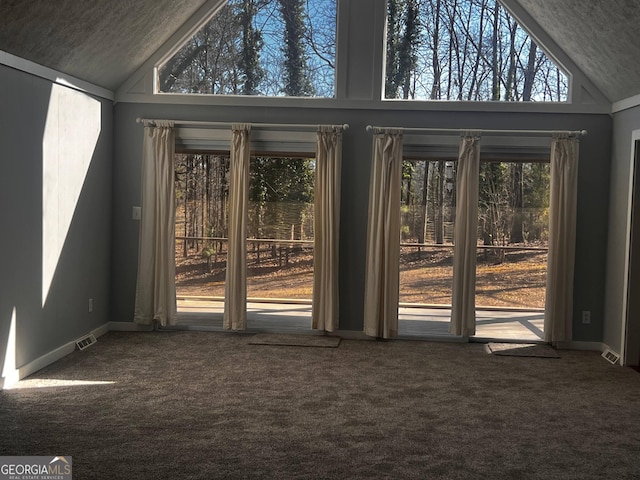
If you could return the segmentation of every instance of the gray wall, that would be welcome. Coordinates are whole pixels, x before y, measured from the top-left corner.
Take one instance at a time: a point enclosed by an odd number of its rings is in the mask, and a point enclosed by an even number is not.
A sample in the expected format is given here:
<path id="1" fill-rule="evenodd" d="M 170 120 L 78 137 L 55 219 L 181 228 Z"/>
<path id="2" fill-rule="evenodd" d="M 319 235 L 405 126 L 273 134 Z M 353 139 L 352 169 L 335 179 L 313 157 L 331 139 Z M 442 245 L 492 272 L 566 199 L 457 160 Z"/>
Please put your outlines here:
<path id="1" fill-rule="evenodd" d="M 20 367 L 91 331 L 109 320 L 109 299 L 111 212 L 111 176 L 113 107 L 110 101 L 94 101 L 80 93 L 31 75 L 0 65 L 0 206 L 0 318 L 0 373 L 4 362 L 11 320 L 15 310 L 16 328 L 16 366 Z M 94 124 L 100 124 L 100 132 L 88 158 L 84 159 L 88 169 L 83 187 L 77 186 L 79 197 L 74 211 L 63 203 L 69 199 L 64 188 L 78 173 L 68 165 L 69 152 L 75 151 L 80 136 L 50 135 L 59 129 L 50 127 L 56 122 L 63 123 L 62 117 L 73 118 L 72 106 L 63 100 L 70 97 L 93 104 Z M 52 249 L 43 244 L 43 198 L 53 198 L 48 185 L 57 181 L 56 199 L 61 204 L 49 207 L 55 219 L 49 222 L 50 235 L 61 240 L 59 259 L 51 265 L 55 268 L 46 298 L 43 303 L 43 254 Z M 45 127 L 49 121 L 49 146 L 59 153 L 54 172 L 49 168 L 47 184 L 43 181 L 43 146 Z M 64 209 L 72 212 L 69 230 L 57 224 L 58 212 Z M 53 90 L 59 102 L 56 118 L 48 117 Z M 88 314 L 88 298 L 94 298 L 94 312 Z"/>
<path id="2" fill-rule="evenodd" d="M 604 315 L 604 288 L 608 206 L 611 121 L 608 115 L 451 112 L 360 110 L 356 109 L 221 107 L 118 103 L 115 109 L 115 123 L 112 267 L 112 321 L 131 321 L 133 317 L 139 224 L 131 219 L 131 207 L 140 203 L 140 161 L 142 146 L 142 127 L 136 123 L 136 117 L 220 121 L 302 123 L 350 123 L 350 128 L 344 135 L 343 154 L 340 249 L 340 329 L 361 331 L 363 324 L 363 289 L 366 224 L 372 137 L 365 130 L 366 124 L 405 126 L 501 129 L 587 129 L 590 133 L 581 141 L 574 307 L 574 341 L 601 341 Z M 580 314 L 581 310 L 591 310 L 592 324 L 581 325 Z"/>
<path id="3" fill-rule="evenodd" d="M 609 220 L 609 237 L 607 255 L 606 312 L 606 319 L 603 337 L 603 342 L 617 352 L 621 353 L 622 341 L 623 319 L 626 308 L 626 300 L 624 296 L 625 266 L 628 255 L 626 248 L 628 223 L 630 186 L 630 177 L 632 170 L 631 154 L 632 132 L 640 129 L 640 106 L 614 114 L 613 128 Z"/>

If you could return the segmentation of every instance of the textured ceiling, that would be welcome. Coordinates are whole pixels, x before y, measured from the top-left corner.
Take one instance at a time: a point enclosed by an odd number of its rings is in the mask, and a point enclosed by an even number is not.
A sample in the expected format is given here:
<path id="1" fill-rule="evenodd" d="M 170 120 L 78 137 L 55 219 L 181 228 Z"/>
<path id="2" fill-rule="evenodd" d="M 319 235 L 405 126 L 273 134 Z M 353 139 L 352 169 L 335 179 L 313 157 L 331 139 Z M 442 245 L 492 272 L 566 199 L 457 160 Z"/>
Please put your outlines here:
<path id="1" fill-rule="evenodd" d="M 613 102 L 640 94 L 640 0 L 516 0 L 563 50 L 593 83 Z"/>
<path id="2" fill-rule="evenodd" d="M 82 2 L 75 0 L 0 0 L 0 50 L 10 53 L 115 91 L 126 80 L 203 4 L 206 0 L 94 0 Z M 516 0 L 590 79 L 612 102 L 640 94 L 640 36 L 637 32 L 640 21 L 640 0 Z"/>
<path id="3" fill-rule="evenodd" d="M 206 0 L 94 0 L 80 2 L 76 0 L 0 0 L 0 50 L 77 77 L 114 91 L 131 75 L 203 4 Z"/>

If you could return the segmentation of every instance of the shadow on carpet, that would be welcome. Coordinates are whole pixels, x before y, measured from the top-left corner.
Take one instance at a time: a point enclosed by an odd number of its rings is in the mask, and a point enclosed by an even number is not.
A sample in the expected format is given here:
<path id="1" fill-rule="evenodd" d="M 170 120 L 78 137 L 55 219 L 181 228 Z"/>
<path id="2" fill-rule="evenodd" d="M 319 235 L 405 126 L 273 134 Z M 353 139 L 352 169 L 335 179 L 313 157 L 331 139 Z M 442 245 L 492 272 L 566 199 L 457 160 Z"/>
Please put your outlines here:
<path id="1" fill-rule="evenodd" d="M 252 337 L 248 343 L 251 345 L 263 345 L 286 346 L 313 347 L 336 348 L 339 346 L 341 338 L 333 336 L 315 335 L 278 334 L 265 333 L 263 334 L 257 334 Z"/>
<path id="2" fill-rule="evenodd" d="M 501 343 L 490 342 L 486 346 L 487 352 L 495 355 L 508 356 L 530 357 L 551 358 L 561 358 L 551 346 L 542 344 Z"/>

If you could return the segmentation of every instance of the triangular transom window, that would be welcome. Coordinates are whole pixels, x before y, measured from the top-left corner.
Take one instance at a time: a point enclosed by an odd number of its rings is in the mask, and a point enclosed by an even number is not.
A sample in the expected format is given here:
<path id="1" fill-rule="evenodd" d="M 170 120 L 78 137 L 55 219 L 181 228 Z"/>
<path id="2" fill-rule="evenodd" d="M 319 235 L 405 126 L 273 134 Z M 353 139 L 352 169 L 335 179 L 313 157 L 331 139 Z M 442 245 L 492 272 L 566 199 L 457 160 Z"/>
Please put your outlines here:
<path id="1" fill-rule="evenodd" d="M 385 87 L 384 98 L 391 99 L 480 101 L 524 101 L 561 102 L 568 100 L 568 76 L 551 60 L 497 0 L 388 0 Z"/>
<path id="2" fill-rule="evenodd" d="M 171 57 L 158 67 L 158 90 L 163 93 L 313 97 L 334 97 L 335 73 L 336 0 L 230 0 L 206 23 Z"/>

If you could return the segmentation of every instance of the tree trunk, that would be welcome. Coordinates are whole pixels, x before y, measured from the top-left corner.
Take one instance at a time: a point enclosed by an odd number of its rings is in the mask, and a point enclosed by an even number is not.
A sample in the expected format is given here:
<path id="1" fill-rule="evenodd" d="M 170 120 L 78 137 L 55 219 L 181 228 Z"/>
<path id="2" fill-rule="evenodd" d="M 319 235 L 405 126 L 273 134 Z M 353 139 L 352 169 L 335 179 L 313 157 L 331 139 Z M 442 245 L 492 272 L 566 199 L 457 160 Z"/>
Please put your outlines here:
<path id="1" fill-rule="evenodd" d="M 398 62 L 398 49 L 400 32 L 399 29 L 399 11 L 400 9 L 399 0 L 388 0 L 387 7 L 387 36 L 386 59 L 385 98 L 397 98 L 398 90 L 397 78 Z"/>
<path id="2" fill-rule="evenodd" d="M 436 194 L 437 196 L 436 207 L 435 230 L 435 236 L 436 234 L 435 242 L 438 244 L 444 244 L 444 178 L 445 162 L 441 160 L 436 164 L 438 165 L 437 184 Z"/>
<path id="3" fill-rule="evenodd" d="M 264 73 L 259 62 L 259 51 L 262 46 L 262 34 L 253 27 L 253 23 L 257 10 L 256 0 L 243 0 L 243 11 L 240 16 L 240 20 L 242 25 L 242 49 L 240 61 L 240 70 L 243 77 L 242 89 L 241 93 L 245 95 L 254 95 L 258 94 L 258 86 L 264 75 Z"/>
<path id="4" fill-rule="evenodd" d="M 499 26 L 500 5 L 497 0 L 495 3 L 492 39 L 492 101 L 496 101 L 500 100 L 500 83 L 499 60 L 498 30 Z"/>
<path id="5" fill-rule="evenodd" d="M 484 43 L 483 44 L 484 20 L 487 7 L 486 0 L 482 0 L 481 7 L 479 25 L 479 35 L 476 52 L 475 61 L 473 68 L 473 72 L 467 100 L 473 100 L 474 89 L 476 89 L 476 95 L 479 90 L 478 79 L 478 72 L 480 65 Z"/>
<path id="6" fill-rule="evenodd" d="M 308 74 L 306 56 L 304 49 L 303 42 L 305 31 L 305 26 L 303 17 L 304 11 L 304 4 L 303 0 L 279 0 L 281 13 L 285 24 L 284 37 L 283 36 L 284 44 L 283 50 L 285 55 L 284 70 L 285 81 L 284 94 L 291 96 L 307 96 L 313 93 L 311 84 L 307 76 Z"/>
<path id="7" fill-rule="evenodd" d="M 506 85 L 505 101 L 513 101 L 517 99 L 516 82 L 516 46 L 515 46 L 517 27 L 517 23 L 513 20 L 508 20 L 508 26 L 510 35 L 509 48 L 509 62 Z"/>
<path id="8" fill-rule="evenodd" d="M 458 55 L 456 31 L 455 23 L 457 12 L 457 0 L 453 0 L 452 10 L 449 14 L 449 40 L 448 59 L 447 92 L 446 99 L 448 100 L 452 99 L 452 89 L 454 85 L 453 70 L 452 66 L 454 54 Z"/>
<path id="9" fill-rule="evenodd" d="M 419 28 L 420 27 L 418 19 L 419 13 L 417 0 L 408 0 L 405 14 L 404 25 L 404 31 L 399 58 L 399 74 L 401 81 L 403 92 L 403 99 L 409 99 L 411 95 L 411 78 L 415 68 L 416 62 L 416 51 L 420 33 Z"/>
<path id="10" fill-rule="evenodd" d="M 187 187 L 188 183 L 187 178 L 187 169 L 185 169 L 184 181 L 183 202 L 183 217 L 184 221 L 183 236 L 185 237 L 183 241 L 183 257 L 187 259 L 188 253 L 188 246 L 186 238 L 187 234 L 187 224 L 188 220 L 187 211 L 187 192 L 188 188 Z M 187 162 L 183 160 L 184 164 Z"/>
<path id="11" fill-rule="evenodd" d="M 425 243 L 426 235 L 426 230 L 428 223 L 428 211 L 427 207 L 428 191 L 428 182 L 429 174 L 428 176 L 430 162 L 426 159 L 424 162 L 424 167 L 422 187 L 420 219 L 420 223 L 418 231 L 418 243 Z"/>
<path id="12" fill-rule="evenodd" d="M 511 209 L 513 213 L 510 237 L 510 243 L 524 243 L 523 228 L 523 164 L 519 162 L 511 164 Z"/>
<path id="13" fill-rule="evenodd" d="M 537 44 L 530 38 L 530 46 L 528 58 L 527 65 L 524 75 L 523 101 L 530 101 L 531 99 L 532 89 L 535 78 L 536 70 Z"/>
<path id="14" fill-rule="evenodd" d="M 441 0 L 436 0 L 436 6 L 434 22 L 434 30 L 432 38 L 433 47 L 432 54 L 433 82 L 430 98 L 433 100 L 439 100 L 441 97 L 441 75 L 442 75 L 439 57 L 440 24 L 441 6 Z M 425 177 L 427 176 L 425 172 Z"/>

